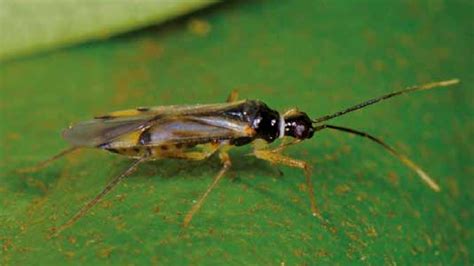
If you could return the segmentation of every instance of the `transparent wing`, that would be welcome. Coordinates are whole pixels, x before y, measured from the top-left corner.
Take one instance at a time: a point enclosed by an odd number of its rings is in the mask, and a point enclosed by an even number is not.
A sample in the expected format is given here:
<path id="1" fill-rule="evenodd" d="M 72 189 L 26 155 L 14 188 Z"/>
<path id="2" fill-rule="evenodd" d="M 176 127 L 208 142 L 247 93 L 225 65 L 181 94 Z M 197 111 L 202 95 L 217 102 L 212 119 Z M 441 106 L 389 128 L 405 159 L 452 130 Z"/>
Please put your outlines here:
<path id="1" fill-rule="evenodd" d="M 127 133 L 139 130 L 147 126 L 147 125 L 152 118 L 148 116 L 146 117 L 129 117 L 109 119 L 95 119 L 78 123 L 63 131 L 63 138 L 74 146 L 85 147 L 94 147 L 104 143 L 109 142 Z"/>

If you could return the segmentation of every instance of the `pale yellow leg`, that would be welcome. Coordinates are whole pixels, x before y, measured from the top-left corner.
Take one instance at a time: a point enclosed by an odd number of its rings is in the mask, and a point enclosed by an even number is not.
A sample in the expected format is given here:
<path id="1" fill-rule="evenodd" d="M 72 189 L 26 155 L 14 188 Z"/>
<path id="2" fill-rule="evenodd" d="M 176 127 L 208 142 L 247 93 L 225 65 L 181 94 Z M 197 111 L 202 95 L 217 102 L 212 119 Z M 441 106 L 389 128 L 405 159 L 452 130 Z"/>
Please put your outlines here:
<path id="1" fill-rule="evenodd" d="M 304 171 L 306 179 L 306 183 L 311 205 L 311 210 L 313 215 L 322 218 L 316 204 L 316 201 L 314 195 L 314 188 L 311 179 L 311 168 L 306 162 L 288 157 L 279 153 L 282 149 L 277 149 L 276 151 L 272 150 L 254 150 L 254 154 L 257 158 L 265 160 L 270 162 L 274 164 L 280 164 L 292 167 L 301 169 Z"/>
<path id="2" fill-rule="evenodd" d="M 276 148 L 271 151 L 275 153 L 279 153 L 281 152 L 288 147 L 295 144 L 297 144 L 302 141 L 300 140 L 288 140 L 288 138 L 284 138 L 280 145 Z"/>
<path id="3" fill-rule="evenodd" d="M 226 151 L 221 151 L 219 155 L 220 158 L 223 164 L 223 166 L 219 172 L 215 177 L 213 181 L 206 191 L 193 206 L 189 212 L 186 215 L 183 222 L 183 227 L 187 227 L 191 221 L 194 215 L 202 206 L 205 200 L 208 196 L 211 191 L 215 188 L 224 175 L 228 170 L 231 166 L 231 161 Z"/>

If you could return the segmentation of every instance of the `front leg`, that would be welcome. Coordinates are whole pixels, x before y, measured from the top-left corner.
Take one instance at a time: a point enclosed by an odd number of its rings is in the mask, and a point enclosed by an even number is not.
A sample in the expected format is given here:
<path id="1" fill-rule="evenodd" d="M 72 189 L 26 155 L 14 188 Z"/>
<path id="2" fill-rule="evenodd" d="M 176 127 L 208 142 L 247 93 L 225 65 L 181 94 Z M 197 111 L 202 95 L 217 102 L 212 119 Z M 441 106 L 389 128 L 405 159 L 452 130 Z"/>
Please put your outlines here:
<path id="1" fill-rule="evenodd" d="M 277 148 L 276 150 L 261 150 L 255 149 L 253 153 L 257 158 L 265 160 L 273 164 L 279 164 L 301 169 L 303 170 L 306 178 L 306 184 L 311 205 L 311 209 L 313 216 L 318 216 L 316 217 L 322 218 L 318 209 L 316 205 L 316 201 L 314 195 L 314 189 L 311 178 L 311 169 L 309 165 L 304 161 L 291 158 L 280 153 L 280 149 Z"/>

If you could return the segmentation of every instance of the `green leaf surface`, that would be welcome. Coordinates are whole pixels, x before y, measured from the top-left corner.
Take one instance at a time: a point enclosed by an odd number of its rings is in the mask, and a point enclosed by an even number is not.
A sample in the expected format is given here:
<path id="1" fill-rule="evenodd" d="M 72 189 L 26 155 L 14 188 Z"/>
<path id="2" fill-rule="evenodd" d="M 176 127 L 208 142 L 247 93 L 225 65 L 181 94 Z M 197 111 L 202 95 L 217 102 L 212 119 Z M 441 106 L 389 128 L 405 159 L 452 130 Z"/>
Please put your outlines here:
<path id="1" fill-rule="evenodd" d="M 158 27 L 3 63 L 0 70 L 0 153 L 0 265 L 112 264 L 205 265 L 346 265 L 350 264 L 393 265 L 472 265 L 473 259 L 473 124 L 473 5 L 471 1 L 237 1 L 219 5 Z M 289 149 L 287 155 L 308 161 L 312 167 L 316 198 L 323 215 L 331 224 L 325 227 L 311 215 L 302 172 L 296 169 L 270 165 L 247 155 L 249 147 L 231 149 L 233 165 L 228 175 L 211 194 L 189 228 L 183 229 L 180 222 L 193 203 L 205 190 L 221 166 L 215 157 L 201 163 L 165 160 L 145 164 L 89 213 L 57 238 L 48 239 L 49 229 L 64 222 L 111 179 L 131 164 L 128 159 L 99 150 L 85 150 L 72 154 L 37 173 L 19 174 L 16 169 L 31 166 L 67 147 L 59 132 L 69 124 L 111 111 L 140 106 L 223 102 L 232 89 L 238 89 L 242 98 L 259 99 L 280 111 L 296 106 L 314 117 L 334 112 L 372 97 L 410 85 L 458 77 L 463 83 L 454 87 L 420 92 L 400 97 L 336 119 L 332 123 L 366 131 L 383 139 L 422 166 L 442 187 L 441 193 L 433 192 L 411 171 L 385 151 L 367 140 L 335 132 L 321 131 L 311 139 Z"/>
<path id="2" fill-rule="evenodd" d="M 45 50 L 49 50 L 58 47 L 98 39 L 105 39 L 113 35 L 165 21 L 189 12 L 214 2 L 215 0 L 119 0 L 110 1 L 70 0 L 53 1 L 49 0 L 44 1 L 26 0 L 19 1 L 9 0 L 0 0 L 0 60 Z"/>

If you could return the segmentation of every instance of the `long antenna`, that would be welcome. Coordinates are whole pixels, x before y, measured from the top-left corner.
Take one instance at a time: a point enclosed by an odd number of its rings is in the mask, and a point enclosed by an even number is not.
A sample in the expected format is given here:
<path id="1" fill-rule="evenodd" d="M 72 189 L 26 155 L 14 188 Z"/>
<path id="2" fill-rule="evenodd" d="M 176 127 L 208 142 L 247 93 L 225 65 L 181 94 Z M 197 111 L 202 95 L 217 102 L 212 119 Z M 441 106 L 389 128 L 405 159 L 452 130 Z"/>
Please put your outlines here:
<path id="1" fill-rule="evenodd" d="M 343 132 L 352 134 L 367 138 L 372 141 L 380 145 L 387 150 L 393 155 L 398 158 L 401 162 L 411 169 L 416 172 L 425 183 L 432 189 L 437 192 L 439 192 L 440 188 L 438 184 L 420 167 L 412 161 L 406 156 L 398 152 L 379 138 L 373 136 L 365 132 L 356 130 L 351 128 L 325 124 L 315 127 L 315 131 L 317 131 L 328 128 L 331 129 L 338 130 Z"/>
<path id="2" fill-rule="evenodd" d="M 458 83 L 461 81 L 458 79 L 453 79 L 449 80 L 437 82 L 434 82 L 416 86 L 412 86 L 402 90 L 393 92 L 376 98 L 371 99 L 362 103 L 358 104 L 341 111 L 337 112 L 333 114 L 327 115 L 314 119 L 312 123 L 319 123 L 323 121 L 326 121 L 345 114 L 365 107 L 376 103 L 393 97 L 399 95 L 415 91 L 432 89 L 438 87 L 445 87 L 453 85 Z"/>

